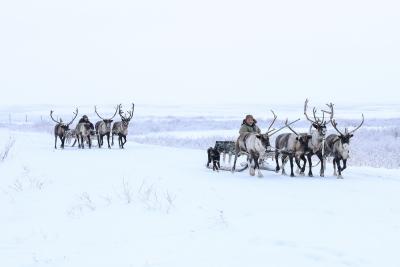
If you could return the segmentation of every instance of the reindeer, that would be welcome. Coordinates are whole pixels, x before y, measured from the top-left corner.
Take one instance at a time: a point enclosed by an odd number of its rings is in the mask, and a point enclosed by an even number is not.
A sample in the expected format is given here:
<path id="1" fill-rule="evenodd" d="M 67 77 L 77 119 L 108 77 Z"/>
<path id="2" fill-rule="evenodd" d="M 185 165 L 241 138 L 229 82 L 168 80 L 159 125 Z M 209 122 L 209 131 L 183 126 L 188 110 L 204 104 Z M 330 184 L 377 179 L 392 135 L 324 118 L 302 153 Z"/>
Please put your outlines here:
<path id="1" fill-rule="evenodd" d="M 248 164 L 250 167 L 249 171 L 251 176 L 254 176 L 257 169 L 258 177 L 263 177 L 262 172 L 261 174 L 259 163 L 264 157 L 268 149 L 270 149 L 270 137 L 282 129 L 286 127 L 286 126 L 279 129 L 271 129 L 276 120 L 277 117 L 271 109 L 274 117 L 265 134 L 251 133 L 241 133 L 236 142 L 234 163 L 231 171 L 234 172 L 236 168 L 236 163 L 239 156 L 244 154 L 248 156 Z M 252 164 L 254 160 L 254 168 Z"/>
<path id="2" fill-rule="evenodd" d="M 134 105 L 132 102 L 132 109 L 131 111 L 127 111 L 128 115 L 128 117 L 125 116 L 121 109 L 122 105 L 118 105 L 119 112 L 120 118 L 121 116 L 121 121 L 113 123 L 112 134 L 112 145 L 114 145 L 114 135 L 118 135 L 119 146 L 122 150 L 124 147 L 125 142 L 126 144 L 126 137 L 128 134 L 128 129 L 129 123 L 133 116 L 134 110 Z"/>
<path id="3" fill-rule="evenodd" d="M 354 136 L 354 132 L 358 130 L 362 126 L 364 122 L 364 116 L 362 113 L 362 120 L 360 124 L 353 130 L 349 132 L 346 127 L 344 134 L 337 128 L 337 124 L 335 120 L 332 120 L 331 123 L 333 127 L 338 133 L 340 135 L 334 134 L 329 135 L 326 139 L 327 156 L 333 157 L 334 176 L 337 176 L 338 179 L 343 179 L 342 175 L 342 171 L 347 168 L 347 160 L 349 157 L 349 147 L 350 139 Z M 343 162 L 343 167 L 340 166 L 341 159 Z M 337 166 L 337 171 L 335 170 Z"/>
<path id="4" fill-rule="evenodd" d="M 316 107 L 313 108 L 313 114 L 314 120 L 310 119 L 310 118 L 307 114 L 308 99 L 306 99 L 304 106 L 304 114 L 307 120 L 311 122 L 310 130 L 311 138 L 308 145 L 309 153 L 307 153 L 307 157 L 309 165 L 309 171 L 308 176 L 313 177 L 312 168 L 312 156 L 317 155 L 320 161 L 321 167 L 320 172 L 320 176 L 324 178 L 325 162 L 324 154 L 325 144 L 325 140 L 327 129 L 326 130 L 327 123 L 325 120 L 325 114 L 330 114 L 330 119 L 328 123 L 332 120 L 334 112 L 332 103 L 327 104 L 330 110 L 328 111 L 322 110 L 322 119 L 318 118 L 316 114 Z M 316 130 L 311 130 L 313 127 Z"/>
<path id="5" fill-rule="evenodd" d="M 107 119 L 101 117 L 97 111 L 96 105 L 95 107 L 95 112 L 97 115 L 101 120 L 96 122 L 95 127 L 98 143 L 100 149 L 103 144 L 103 140 L 104 136 L 108 136 L 107 137 L 108 148 L 111 148 L 110 143 L 111 125 L 113 121 L 113 119 L 116 115 L 119 109 L 119 107 L 117 106 L 114 114 L 111 118 Z"/>
<path id="6" fill-rule="evenodd" d="M 84 149 L 84 143 L 86 139 L 88 142 L 89 147 L 90 149 L 92 145 L 91 134 L 92 129 L 90 123 L 84 122 L 78 123 L 75 130 L 76 136 L 77 141 L 78 139 L 78 148 L 80 148 Z"/>
<path id="7" fill-rule="evenodd" d="M 285 165 L 287 157 L 289 157 L 290 164 L 291 170 L 291 177 L 295 177 L 293 170 L 293 157 L 295 160 L 296 164 L 301 170 L 300 174 L 304 175 L 306 160 L 305 156 L 308 151 L 309 140 L 313 137 L 311 135 L 304 133 L 299 134 L 288 125 L 288 121 L 286 118 L 285 125 L 293 133 L 287 133 L 281 134 L 276 138 L 275 143 L 275 150 L 276 172 L 279 172 L 280 168 L 278 159 L 281 154 L 282 166 L 282 175 L 286 174 L 285 171 Z M 300 159 L 304 161 L 303 166 L 300 166 Z"/>
<path id="8" fill-rule="evenodd" d="M 53 110 L 50 111 L 50 116 L 51 118 L 56 124 L 54 128 L 55 144 L 54 148 L 57 149 L 57 136 L 61 141 L 61 148 L 64 149 L 65 141 L 67 134 L 70 130 L 69 127 L 73 122 L 76 118 L 78 114 L 78 107 L 74 113 L 73 112 L 74 116 L 73 119 L 68 123 L 66 124 L 63 122 L 61 118 L 59 120 L 55 120 L 53 117 Z"/>

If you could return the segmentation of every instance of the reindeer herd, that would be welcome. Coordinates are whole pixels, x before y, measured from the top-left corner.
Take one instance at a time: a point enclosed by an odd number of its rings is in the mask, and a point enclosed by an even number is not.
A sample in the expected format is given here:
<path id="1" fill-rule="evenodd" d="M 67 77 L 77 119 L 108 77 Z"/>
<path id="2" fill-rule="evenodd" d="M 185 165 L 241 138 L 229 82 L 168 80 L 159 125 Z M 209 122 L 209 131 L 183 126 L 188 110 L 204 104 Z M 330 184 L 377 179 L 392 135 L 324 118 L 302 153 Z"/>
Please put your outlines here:
<path id="1" fill-rule="evenodd" d="M 209 158 L 207 166 L 212 162 L 214 171 L 219 169 L 219 153 L 223 152 L 235 155 L 233 166 L 230 171 L 235 172 L 237 160 L 240 155 L 247 155 L 247 166 L 249 166 L 250 175 L 254 176 L 257 171 L 259 177 L 263 176 L 260 170 L 260 165 L 269 155 L 274 154 L 276 164 L 275 171 L 278 172 L 282 169 L 282 174 L 285 174 L 285 165 L 289 160 L 291 170 L 290 175 L 294 177 L 294 163 L 296 163 L 300 175 L 304 175 L 307 162 L 309 167 L 308 176 L 313 177 L 312 166 L 313 168 L 312 158 L 315 154 L 318 157 L 320 166 L 320 176 L 325 177 L 326 160 L 328 157 L 333 158 L 334 175 L 342 179 L 342 172 L 347 166 L 347 161 L 349 157 L 349 143 L 354 134 L 364 123 L 364 116 L 362 113 L 362 121 L 357 127 L 350 131 L 345 127 L 344 132 L 338 129 L 338 125 L 334 117 L 334 107 L 333 103 L 327 104 L 328 110 L 321 110 L 323 116 L 317 116 L 317 108 L 313 107 L 313 116 L 308 116 L 308 99 L 305 100 L 304 107 L 304 116 L 310 123 L 309 133 L 299 133 L 290 126 L 299 120 L 299 119 L 290 123 L 286 120 L 284 126 L 278 129 L 271 129 L 277 118 L 274 112 L 272 111 L 274 117 L 265 134 L 251 133 L 242 133 L 235 142 L 235 150 L 212 148 L 208 149 Z M 270 137 L 285 128 L 289 128 L 290 133 L 283 133 L 277 136 L 275 140 L 275 148 L 270 143 Z M 328 124 L 331 124 L 337 134 L 331 134 L 326 137 Z M 281 167 L 279 164 L 279 159 L 281 159 Z"/>
<path id="2" fill-rule="evenodd" d="M 108 119 L 100 116 L 95 105 L 95 114 L 101 119 L 95 123 L 95 127 L 88 121 L 80 121 L 74 129 L 69 128 L 78 116 L 78 109 L 73 113 L 73 117 L 71 121 L 65 124 L 61 118 L 57 119 L 53 117 L 53 111 L 50 111 L 50 117 L 56 124 L 54 128 L 55 143 L 54 148 L 57 149 L 57 140 L 60 139 L 61 143 L 61 148 L 64 149 L 66 140 L 75 139 L 73 146 L 78 142 L 78 148 L 83 149 L 85 148 L 85 143 L 87 143 L 90 149 L 92 146 L 92 138 L 93 136 L 97 137 L 98 148 L 101 148 L 104 143 L 104 137 L 107 137 L 107 144 L 110 149 L 114 144 L 114 135 L 118 136 L 119 148 L 123 149 L 126 142 L 126 138 L 128 134 L 128 129 L 129 123 L 133 116 L 134 110 L 134 104 L 132 104 L 132 109 L 127 111 L 126 113 L 122 111 L 122 106 L 121 104 L 116 107 L 114 115 Z M 118 113 L 121 120 L 113 123 L 113 119 Z M 112 141 L 110 146 L 110 135 L 111 137 Z"/>
<path id="3" fill-rule="evenodd" d="M 285 165 L 289 161 L 291 170 L 289 175 L 294 176 L 294 164 L 297 164 L 299 175 L 305 175 L 306 166 L 308 162 L 308 176 L 313 177 L 313 167 L 312 156 L 317 156 L 319 160 L 321 177 L 325 176 L 326 158 L 333 158 L 334 175 L 341 179 L 343 170 L 346 169 L 349 156 L 349 149 L 350 140 L 354 134 L 364 123 L 364 117 L 362 113 L 362 119 L 360 124 L 352 130 L 345 128 L 344 132 L 338 128 L 338 124 L 334 118 L 334 107 L 332 103 L 327 104 L 328 110 L 320 110 L 322 116 L 318 116 L 316 106 L 312 111 L 312 117 L 308 113 L 308 98 L 304 104 L 304 116 L 310 124 L 309 132 L 298 133 L 292 126 L 298 119 L 289 123 L 287 118 L 284 126 L 278 129 L 272 128 L 277 118 L 272 110 L 273 119 L 265 133 L 259 133 L 249 132 L 240 134 L 236 142 L 228 141 L 217 141 L 216 146 L 207 150 L 208 156 L 207 168 L 213 162 L 213 170 L 220 170 L 220 154 L 229 154 L 230 158 L 234 154 L 234 162 L 230 170 L 235 173 L 238 156 L 247 155 L 247 166 L 252 177 L 257 172 L 258 176 L 262 177 L 260 165 L 272 154 L 276 164 L 275 172 L 282 170 L 282 174 L 286 174 Z M 123 113 L 121 104 L 116 107 L 113 117 L 107 118 L 100 115 L 95 105 L 94 111 L 99 118 L 94 127 L 88 120 L 80 120 L 74 129 L 69 128 L 78 116 L 78 109 L 76 109 L 70 122 L 66 123 L 60 118 L 56 120 L 53 116 L 54 111 L 50 111 L 50 117 L 56 124 L 54 128 L 55 144 L 54 146 L 57 150 L 57 139 L 61 140 L 61 148 L 64 148 L 66 140 L 74 140 L 73 147 L 77 141 L 79 149 L 84 149 L 86 143 L 92 148 L 92 137 L 97 137 L 98 148 L 104 146 L 104 137 L 107 137 L 108 148 L 114 145 L 114 135 L 118 136 L 119 148 L 123 149 L 127 139 L 129 124 L 134 112 L 134 103 L 129 111 Z M 289 129 L 290 133 L 282 133 L 275 138 L 275 146 L 273 147 L 270 142 L 271 137 L 285 128 Z M 329 123 L 337 133 L 326 136 Z M 114 118 L 118 113 L 121 120 L 114 122 Z"/>

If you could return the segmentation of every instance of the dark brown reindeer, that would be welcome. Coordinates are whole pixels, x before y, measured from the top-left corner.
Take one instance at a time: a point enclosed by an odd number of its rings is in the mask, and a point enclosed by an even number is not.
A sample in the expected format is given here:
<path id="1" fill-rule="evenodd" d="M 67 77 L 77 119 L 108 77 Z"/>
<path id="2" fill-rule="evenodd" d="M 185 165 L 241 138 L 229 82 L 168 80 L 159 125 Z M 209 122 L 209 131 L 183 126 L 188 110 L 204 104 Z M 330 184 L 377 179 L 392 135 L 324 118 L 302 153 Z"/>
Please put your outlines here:
<path id="1" fill-rule="evenodd" d="M 128 116 L 125 115 L 122 111 L 122 105 L 119 105 L 118 110 L 119 108 L 119 114 L 121 118 L 121 121 L 113 123 L 112 134 L 112 145 L 114 145 L 114 135 L 118 135 L 119 148 L 123 149 L 126 142 L 126 136 L 128 135 L 128 131 L 129 123 L 133 116 L 134 110 L 134 105 L 132 102 L 132 110 L 128 111 L 127 110 Z"/>
<path id="2" fill-rule="evenodd" d="M 95 111 L 96 115 L 102 120 L 96 122 L 95 127 L 98 143 L 99 149 L 103 145 L 104 137 L 105 135 L 107 138 L 108 148 L 111 148 L 110 143 L 111 126 L 112 126 L 113 119 L 116 115 L 118 113 L 119 107 L 120 106 L 117 106 L 114 114 L 111 118 L 106 119 L 99 115 L 99 114 L 95 105 Z"/>
<path id="3" fill-rule="evenodd" d="M 309 140 L 313 137 L 306 133 L 302 133 L 298 134 L 294 129 L 292 129 L 288 123 L 288 120 L 285 120 L 285 126 L 293 133 L 287 133 L 281 134 L 276 138 L 275 143 L 275 150 L 276 172 L 280 171 L 279 160 L 279 154 L 281 156 L 282 164 L 282 174 L 286 174 L 285 171 L 285 166 L 286 160 L 289 156 L 290 165 L 291 169 L 291 176 L 294 177 L 293 166 L 294 168 L 293 159 L 295 159 L 296 164 L 299 168 L 301 170 L 300 174 L 304 174 L 306 160 L 305 156 L 308 151 Z M 300 166 L 300 159 L 304 161 L 303 166 Z"/>
<path id="4" fill-rule="evenodd" d="M 335 176 L 340 179 L 342 178 L 342 172 L 347 166 L 347 160 L 349 157 L 350 143 L 350 139 L 354 136 L 354 132 L 358 130 L 362 126 L 364 122 L 364 116 L 362 113 L 362 121 L 354 130 L 350 131 L 346 128 L 345 129 L 344 134 L 338 129 L 336 121 L 334 120 L 331 121 L 332 125 L 339 134 L 332 134 L 327 137 L 326 140 L 327 156 L 333 157 L 333 161 L 334 175 Z M 340 166 L 340 161 L 343 161 L 343 166 Z"/>
<path id="5" fill-rule="evenodd" d="M 70 131 L 69 127 L 73 122 L 76 118 L 78 114 L 78 107 L 74 113 L 73 112 L 74 115 L 73 119 L 68 123 L 64 123 L 61 118 L 58 120 L 54 119 L 53 116 L 54 111 L 52 109 L 50 112 L 50 116 L 51 118 L 56 124 L 54 128 L 55 144 L 54 148 L 57 149 L 57 139 L 58 137 L 61 141 L 61 148 L 64 149 L 65 141 L 68 131 Z"/>
<path id="6" fill-rule="evenodd" d="M 234 162 L 232 169 L 232 172 L 235 172 L 237 159 L 241 155 L 247 155 L 250 175 L 254 177 L 256 170 L 259 177 L 263 177 L 262 172 L 261 174 L 259 163 L 264 157 L 270 147 L 270 137 L 282 129 L 286 127 L 285 126 L 277 130 L 275 129 L 271 129 L 277 118 L 274 112 L 271 110 L 274 117 L 265 134 L 251 133 L 241 133 L 236 142 L 236 148 Z"/>
<path id="7" fill-rule="evenodd" d="M 314 120 L 310 118 L 307 114 L 308 99 L 306 99 L 304 106 L 304 114 L 306 118 L 311 124 L 310 129 L 311 138 L 308 145 L 309 151 L 307 154 L 307 156 L 309 167 L 309 171 L 308 175 L 311 177 L 313 176 L 312 169 L 312 156 L 317 155 L 320 161 L 321 167 L 320 172 L 320 176 L 324 178 L 325 162 L 325 150 L 324 152 L 325 146 L 325 141 L 327 129 L 327 124 L 332 120 L 334 112 L 332 103 L 328 104 L 327 105 L 330 110 L 328 111 L 322 110 L 322 119 L 316 116 L 316 110 L 315 106 L 313 109 L 313 116 Z M 330 115 L 330 118 L 327 122 L 325 119 L 325 114 Z M 315 130 L 311 130 L 313 128 Z"/>

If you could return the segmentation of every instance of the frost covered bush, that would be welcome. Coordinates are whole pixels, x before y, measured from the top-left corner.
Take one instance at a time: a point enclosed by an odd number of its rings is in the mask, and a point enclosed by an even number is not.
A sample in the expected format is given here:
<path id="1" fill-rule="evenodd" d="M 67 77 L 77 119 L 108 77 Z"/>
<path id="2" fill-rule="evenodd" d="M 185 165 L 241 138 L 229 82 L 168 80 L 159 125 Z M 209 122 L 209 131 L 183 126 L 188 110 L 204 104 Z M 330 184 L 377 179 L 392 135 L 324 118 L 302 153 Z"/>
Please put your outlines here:
<path id="1" fill-rule="evenodd" d="M 391 168 L 400 168 L 400 127 L 392 127 L 394 128 L 370 129 L 365 129 L 359 130 L 351 141 L 350 146 L 350 159 L 349 163 L 354 165 Z"/>

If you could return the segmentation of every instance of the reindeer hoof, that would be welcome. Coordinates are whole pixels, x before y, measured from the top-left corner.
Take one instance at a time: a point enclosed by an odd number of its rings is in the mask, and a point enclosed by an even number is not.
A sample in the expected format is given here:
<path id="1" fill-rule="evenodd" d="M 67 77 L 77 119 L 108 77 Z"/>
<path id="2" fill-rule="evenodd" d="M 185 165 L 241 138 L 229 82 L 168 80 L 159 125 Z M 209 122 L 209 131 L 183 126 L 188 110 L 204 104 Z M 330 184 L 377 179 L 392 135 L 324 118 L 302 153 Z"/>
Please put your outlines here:
<path id="1" fill-rule="evenodd" d="M 264 177 L 262 173 L 259 173 L 258 176 L 258 178 L 263 178 Z"/>
<path id="2" fill-rule="evenodd" d="M 310 177 L 313 177 L 313 174 L 312 173 L 307 175 Z"/>
<path id="3" fill-rule="evenodd" d="M 290 177 L 295 177 L 295 175 L 293 174 L 291 174 Z"/>
<path id="4" fill-rule="evenodd" d="M 304 172 L 300 172 L 299 175 L 301 176 L 305 176 L 305 173 Z"/>
<path id="5" fill-rule="evenodd" d="M 343 179 L 343 176 L 342 175 L 338 175 L 337 178 L 338 179 Z"/>

